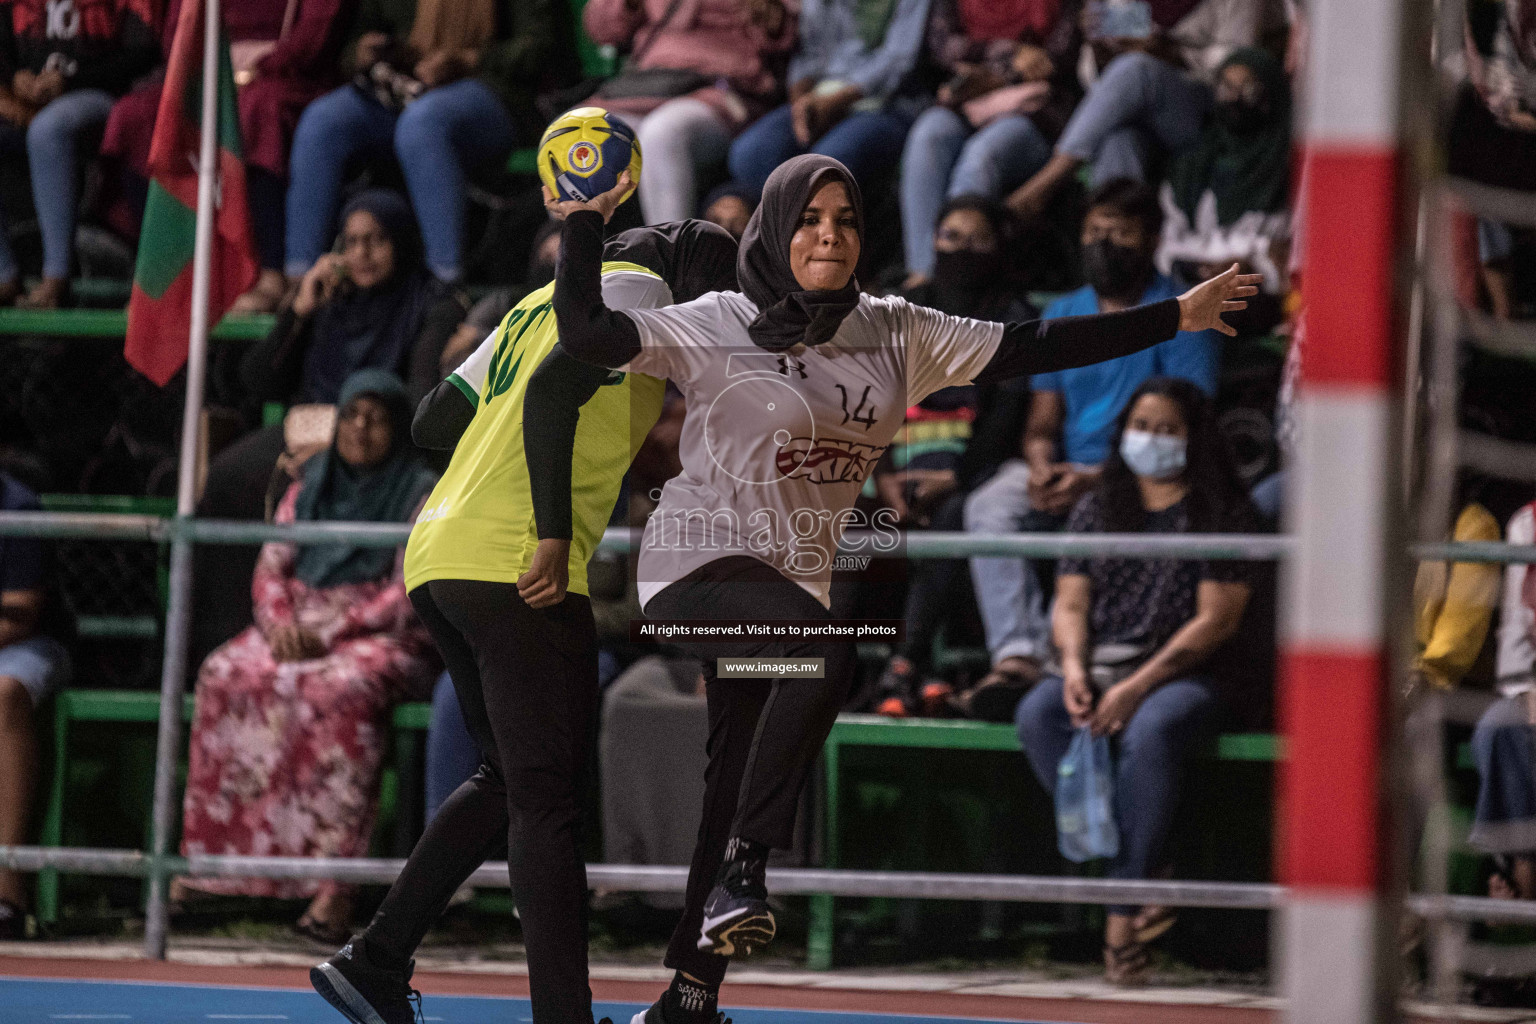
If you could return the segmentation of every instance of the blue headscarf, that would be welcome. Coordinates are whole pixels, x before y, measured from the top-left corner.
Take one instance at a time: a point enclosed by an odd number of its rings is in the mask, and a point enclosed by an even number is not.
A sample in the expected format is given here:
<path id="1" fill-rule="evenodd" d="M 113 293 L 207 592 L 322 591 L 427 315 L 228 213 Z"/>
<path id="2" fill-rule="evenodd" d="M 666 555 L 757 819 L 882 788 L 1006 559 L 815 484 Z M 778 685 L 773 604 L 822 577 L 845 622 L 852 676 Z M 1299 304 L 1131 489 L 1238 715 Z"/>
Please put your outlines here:
<path id="1" fill-rule="evenodd" d="M 343 226 L 352 214 L 361 210 L 372 215 L 394 245 L 394 272 L 387 280 L 364 290 L 343 282 L 334 296 L 317 310 L 303 374 L 304 402 L 335 402 L 343 384 L 354 371 L 370 367 L 399 372 L 403 370 L 430 308 L 442 290 L 425 269 L 420 235 L 407 200 L 394 190 L 370 189 L 356 195 L 343 207 L 340 222 Z"/>
<path id="2" fill-rule="evenodd" d="M 295 521 L 405 522 L 434 485 L 434 475 L 418 463 L 409 435 L 411 410 L 405 387 L 397 376 L 385 370 L 367 369 L 351 374 L 341 389 L 337 410 L 342 413 L 353 400 L 364 395 L 379 399 L 389 410 L 393 434 L 391 451 L 380 464 L 368 468 L 354 467 L 341 459 L 334 438 L 328 450 L 313 457 L 305 466 L 302 486 L 295 505 Z M 397 549 L 330 544 L 301 546 L 294 574 L 311 587 L 320 588 L 382 580 L 393 571 Z"/>

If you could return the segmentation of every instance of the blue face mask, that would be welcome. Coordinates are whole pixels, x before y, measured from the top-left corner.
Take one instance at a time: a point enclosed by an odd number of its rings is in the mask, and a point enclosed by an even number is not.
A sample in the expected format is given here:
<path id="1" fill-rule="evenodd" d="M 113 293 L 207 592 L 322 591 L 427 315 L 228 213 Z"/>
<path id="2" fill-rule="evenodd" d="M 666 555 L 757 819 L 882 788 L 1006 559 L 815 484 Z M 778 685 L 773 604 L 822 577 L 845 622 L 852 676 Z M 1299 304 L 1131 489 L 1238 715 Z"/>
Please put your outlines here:
<path id="1" fill-rule="evenodd" d="M 1146 431 L 1128 429 L 1123 432 L 1119 450 L 1122 458 L 1131 471 L 1138 476 L 1161 480 L 1177 476 L 1185 469 L 1187 458 L 1187 439 L 1169 435 L 1154 434 Z"/>

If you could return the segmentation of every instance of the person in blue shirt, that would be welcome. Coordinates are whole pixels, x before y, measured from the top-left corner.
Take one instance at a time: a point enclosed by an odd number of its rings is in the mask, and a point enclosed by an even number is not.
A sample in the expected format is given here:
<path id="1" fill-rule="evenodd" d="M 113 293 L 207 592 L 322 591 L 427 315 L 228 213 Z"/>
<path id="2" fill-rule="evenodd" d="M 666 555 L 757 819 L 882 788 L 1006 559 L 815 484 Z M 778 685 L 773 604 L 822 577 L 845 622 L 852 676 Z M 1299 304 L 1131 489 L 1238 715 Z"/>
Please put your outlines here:
<path id="1" fill-rule="evenodd" d="M 1157 377 L 1183 377 L 1214 397 L 1219 377 L 1220 337 L 1216 331 L 1180 332 L 1170 340 L 1131 355 L 1081 368 L 1033 376 L 1033 394 L 1020 457 L 1006 462 L 965 500 L 964 521 L 967 531 L 986 533 L 1053 531 L 1061 528 L 1076 501 L 1097 483 L 1121 411 L 1143 381 Z M 1153 259 L 1161 232 L 1162 214 L 1155 191 L 1140 183 L 1122 177 L 1103 183 L 1091 193 L 1081 235 L 1082 265 L 1087 284 L 1053 302 L 1044 312 L 1045 319 L 1111 312 L 1178 295 L 1175 283 L 1155 270 Z M 992 668 L 972 693 L 989 695 L 975 707 L 997 705 L 999 714 L 1010 718 L 1012 698 L 1036 682 L 1049 655 L 1049 620 L 1036 567 L 1030 560 L 1015 558 L 974 558 L 970 564 L 977 601 L 981 611 Z"/>

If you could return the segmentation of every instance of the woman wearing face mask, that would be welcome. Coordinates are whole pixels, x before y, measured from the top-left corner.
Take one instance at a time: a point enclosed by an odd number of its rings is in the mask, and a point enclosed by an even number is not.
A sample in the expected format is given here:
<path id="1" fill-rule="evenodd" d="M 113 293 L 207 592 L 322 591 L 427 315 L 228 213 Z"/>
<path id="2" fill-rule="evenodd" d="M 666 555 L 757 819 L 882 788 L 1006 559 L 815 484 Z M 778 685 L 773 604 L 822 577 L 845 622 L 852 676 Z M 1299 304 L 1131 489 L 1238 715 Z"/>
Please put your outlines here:
<path id="1" fill-rule="evenodd" d="M 1224 645 L 1238 631 L 1251 590 L 1249 566 L 1228 561 L 1065 558 L 1059 563 L 1052 625 L 1060 672 L 1042 681 L 1018 705 L 1015 722 L 1029 764 L 1045 789 L 1054 794 L 1058 767 L 1076 730 L 1083 726 L 1116 742 L 1114 811 L 1120 832 L 1119 851 L 1107 874 L 1116 879 L 1148 879 L 1167 867 L 1165 849 L 1184 764 L 1198 744 L 1209 736 L 1223 704 L 1234 705 L 1241 695 L 1232 691 L 1219 665 Z M 1194 385 L 1178 378 L 1153 378 L 1139 387 L 1119 420 L 1114 445 L 1098 487 L 1079 502 L 1066 525 L 1070 533 L 1246 533 L 1256 531 L 1258 521 L 1217 428 L 1211 401 Z M 1175 919 L 1168 907 L 1109 907 L 1104 948 L 1106 979 L 1119 985 L 1140 981 L 1148 966 L 1147 944 L 1168 930 Z"/>
<path id="2" fill-rule="evenodd" d="M 613 311 L 603 305 L 599 275 L 603 224 L 630 187 L 627 171 L 613 190 L 587 203 L 545 201 L 566 216 L 554 300 L 563 348 L 585 362 L 673 379 L 689 405 L 679 447 L 683 473 L 667 483 L 646 529 L 637 566 L 639 596 L 647 616 L 666 619 L 827 620 L 833 559 L 859 490 L 900 426 L 906 409 L 943 387 L 998 380 L 1122 355 L 1169 338 L 1178 330 L 1221 326 L 1221 312 L 1241 309 L 1256 280 L 1229 273 L 1174 300 L 1104 316 L 1008 325 L 954 317 L 901 300 L 863 295 L 853 275 L 865 228 L 859 189 L 847 168 L 830 157 L 804 154 L 774 169 L 741 242 L 736 271 L 743 292 L 716 292 L 668 309 Z M 646 1024 L 712 1021 L 729 957 L 766 945 L 776 929 L 763 881 L 768 851 L 789 846 L 801 788 L 843 702 L 853 666 L 852 644 L 807 640 L 694 644 L 705 661 L 711 734 L 704 814 L 682 916 L 665 961 L 679 972 L 662 1000 L 634 1020 Z M 820 658 L 823 677 L 718 679 L 714 672 L 718 656 Z"/>
<path id="3" fill-rule="evenodd" d="M 1218 74 L 1213 111 L 1196 145 L 1173 161 L 1167 181 L 1160 188 L 1160 200 L 1165 216 L 1157 258 L 1158 269 L 1167 275 L 1186 267 L 1185 278 L 1201 278 L 1236 261 L 1264 276 L 1264 291 L 1271 295 L 1284 294 L 1291 231 L 1289 210 L 1291 101 L 1289 85 L 1279 62 L 1263 49 L 1245 48 L 1228 57 Z"/>

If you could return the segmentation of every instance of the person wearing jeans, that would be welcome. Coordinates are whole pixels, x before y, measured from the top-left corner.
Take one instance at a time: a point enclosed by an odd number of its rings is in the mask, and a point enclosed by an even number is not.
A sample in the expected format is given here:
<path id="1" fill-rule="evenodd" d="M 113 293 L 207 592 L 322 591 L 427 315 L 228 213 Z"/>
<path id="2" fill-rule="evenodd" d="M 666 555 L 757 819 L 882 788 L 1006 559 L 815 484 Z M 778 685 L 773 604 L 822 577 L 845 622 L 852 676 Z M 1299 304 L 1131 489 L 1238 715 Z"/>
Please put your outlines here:
<path id="1" fill-rule="evenodd" d="M 7 122 L 0 124 L 0 152 L 11 154 L 25 152 L 29 165 L 34 207 L 37 215 L 43 250 L 43 276 L 46 281 L 67 282 L 70 276 L 78 196 L 79 150 L 87 137 L 104 125 L 115 98 L 100 89 L 81 89 L 65 93 L 41 108 L 24 129 Z M 0 288 L 19 289 L 19 273 L 6 233 L 0 230 Z"/>
<path id="2" fill-rule="evenodd" d="M 115 98 L 154 66 L 161 53 L 153 26 L 158 22 L 157 5 L 144 0 L 88 4 L 57 3 L 53 0 L 11 0 L 0 15 L 0 153 L 18 153 L 25 144 L 44 252 L 43 281 L 20 302 L 32 308 L 58 308 L 68 297 L 78 193 L 79 150 L 87 142 L 93 153 Z M 21 278 L 4 233 L 0 228 L 0 306 L 18 300 Z"/>
<path id="3" fill-rule="evenodd" d="M 291 278 L 301 277 L 325 251 L 334 233 L 333 225 L 350 164 L 355 158 L 393 153 L 399 160 L 422 233 L 428 267 L 439 280 L 456 283 L 462 273 L 462 233 L 467 173 L 472 167 L 504 161 L 518 139 L 513 119 L 491 88 L 478 79 L 463 79 L 425 92 L 401 112 L 392 111 L 349 84 L 320 97 L 304 110 L 294 140 L 287 197 L 286 271 Z"/>
<path id="4" fill-rule="evenodd" d="M 966 531 L 989 533 L 1058 530 L 1075 502 L 1096 484 L 1102 463 L 1109 454 L 1116 419 L 1135 390 L 1147 379 L 1161 375 L 1184 378 L 1211 395 L 1217 388 L 1220 347 L 1214 331 L 1183 333 L 1153 348 L 1101 364 L 1033 377 L 1033 394 L 1023 440 L 1024 458 L 1012 458 L 967 498 L 964 518 Z M 1083 264 L 1089 283 L 1046 307 L 1044 320 L 1110 311 L 1175 295 L 1173 282 L 1154 271 L 1153 258 L 1163 218 L 1156 195 L 1145 185 L 1119 178 L 1094 191 L 1082 229 Z M 1016 558 L 972 558 L 971 571 L 993 667 L 978 687 L 1004 684 L 1016 687 L 1036 681 L 1047 653 L 1048 626 L 1041 583 L 1034 562 Z"/>
<path id="5" fill-rule="evenodd" d="M 1061 560 L 1051 626 L 1060 668 L 1018 702 L 1015 719 L 1021 743 L 1034 774 L 1048 793 L 1055 793 L 1059 767 L 1075 734 L 1085 728 L 1115 746 L 1114 807 L 1120 842 L 1107 872 L 1114 879 L 1147 879 L 1168 866 L 1166 849 L 1186 761 L 1212 729 L 1220 705 L 1240 706 L 1243 698 L 1223 691 L 1222 682 L 1236 675 L 1222 669 L 1222 655 L 1241 624 L 1253 586 L 1247 565 L 1230 561 L 1074 557 Z M 1073 509 L 1067 527 L 1073 533 L 1199 534 L 1252 532 L 1257 520 L 1217 425 L 1212 402 L 1195 384 L 1162 376 L 1142 383 L 1116 422 L 1109 455 L 1096 485 Z M 1106 981 L 1127 985 L 1142 980 L 1149 964 L 1147 945 L 1171 925 L 1174 915 L 1165 907 L 1108 907 L 1104 950 Z"/>
<path id="6" fill-rule="evenodd" d="M 917 67 L 931 0 L 896 0 L 886 6 L 879 24 L 874 25 L 858 0 L 805 0 L 800 9 L 800 48 L 789 67 L 789 101 L 754 122 L 732 143 L 728 163 L 732 179 L 760 189 L 775 168 L 794 156 L 810 152 L 835 158 L 866 184 L 895 170 L 918 105 L 903 92 L 910 74 Z"/>

